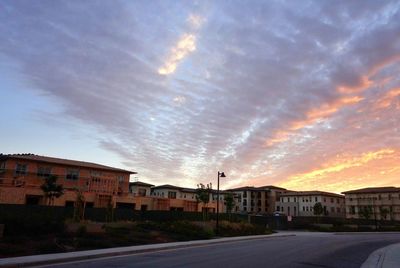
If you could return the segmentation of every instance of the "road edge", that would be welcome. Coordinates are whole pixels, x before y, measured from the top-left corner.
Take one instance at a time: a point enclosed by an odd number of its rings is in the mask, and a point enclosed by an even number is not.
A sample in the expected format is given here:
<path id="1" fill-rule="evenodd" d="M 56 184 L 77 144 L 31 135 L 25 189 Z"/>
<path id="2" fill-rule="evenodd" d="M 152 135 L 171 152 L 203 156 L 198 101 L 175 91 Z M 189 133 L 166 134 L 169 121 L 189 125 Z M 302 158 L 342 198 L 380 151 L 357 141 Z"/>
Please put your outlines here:
<path id="1" fill-rule="evenodd" d="M 399 267 L 399 263 L 397 263 L 397 265 L 390 260 L 393 256 L 390 255 L 396 252 L 396 251 L 392 249 L 399 248 L 397 249 L 397 254 L 400 254 L 400 243 L 395 243 L 378 249 L 371 253 L 367 259 L 362 265 L 361 268 L 392 268 Z"/>
<path id="2" fill-rule="evenodd" d="M 166 243 L 154 244 L 135 246 L 112 248 L 73 252 L 38 255 L 8 258 L 0 259 L 0 267 L 8 268 L 23 267 L 27 267 L 60 263 L 96 259 L 108 257 L 129 255 L 148 252 L 167 250 L 206 245 L 211 244 L 217 244 L 249 240 L 295 236 L 295 234 L 279 234 L 262 235 L 222 238 L 218 238 L 207 240 L 200 240 Z"/>

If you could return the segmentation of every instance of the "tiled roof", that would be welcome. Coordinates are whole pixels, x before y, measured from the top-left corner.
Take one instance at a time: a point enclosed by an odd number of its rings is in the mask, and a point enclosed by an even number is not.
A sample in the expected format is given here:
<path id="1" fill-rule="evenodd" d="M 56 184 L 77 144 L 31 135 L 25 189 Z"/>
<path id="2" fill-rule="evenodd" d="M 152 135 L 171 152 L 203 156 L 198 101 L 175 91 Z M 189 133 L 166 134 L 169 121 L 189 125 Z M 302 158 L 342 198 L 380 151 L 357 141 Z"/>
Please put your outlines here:
<path id="1" fill-rule="evenodd" d="M 302 196 L 317 195 L 330 196 L 335 197 L 339 197 L 343 198 L 345 196 L 338 194 L 329 192 L 317 191 L 292 191 L 290 192 L 282 193 L 281 196 Z"/>
<path id="2" fill-rule="evenodd" d="M 34 161 L 48 163 L 63 165 L 67 166 L 82 167 L 105 170 L 110 171 L 125 173 L 136 174 L 137 172 L 130 171 L 122 169 L 107 166 L 94 163 L 74 160 L 65 159 L 52 157 L 42 156 L 37 155 L 33 154 L 10 154 L 6 155 L 0 155 L 0 159 L 17 159 Z"/>
<path id="3" fill-rule="evenodd" d="M 154 186 L 154 185 L 138 181 L 134 182 L 130 182 L 129 185 L 132 186 L 130 185 L 137 186 L 141 186 L 150 187 Z"/>
<path id="4" fill-rule="evenodd" d="M 342 192 L 344 194 L 361 193 L 383 193 L 396 192 L 400 192 L 400 188 L 398 187 L 372 187 L 368 188 L 364 188 L 355 190 L 353 190 Z"/>

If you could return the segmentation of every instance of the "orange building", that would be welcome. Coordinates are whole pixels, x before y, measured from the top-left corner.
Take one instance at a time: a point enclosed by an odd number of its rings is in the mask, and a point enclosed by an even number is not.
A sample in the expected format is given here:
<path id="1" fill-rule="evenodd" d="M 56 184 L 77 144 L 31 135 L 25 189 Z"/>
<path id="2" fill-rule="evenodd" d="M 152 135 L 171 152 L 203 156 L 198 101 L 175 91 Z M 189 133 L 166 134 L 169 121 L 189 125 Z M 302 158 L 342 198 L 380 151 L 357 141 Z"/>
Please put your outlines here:
<path id="1" fill-rule="evenodd" d="M 17 204 L 36 204 L 41 205 L 46 204 L 43 192 L 40 187 L 43 183 L 45 178 L 51 175 L 56 175 L 58 179 L 57 183 L 62 184 L 65 190 L 64 194 L 53 202 L 55 206 L 73 206 L 76 199 L 77 189 L 83 193 L 87 207 L 106 207 L 110 203 L 115 207 L 132 207 L 133 200 L 130 196 L 129 189 L 129 180 L 130 174 L 135 174 L 136 172 L 115 168 L 93 163 L 42 156 L 31 154 L 13 154 L 11 155 L 0 155 L 0 203 Z"/>

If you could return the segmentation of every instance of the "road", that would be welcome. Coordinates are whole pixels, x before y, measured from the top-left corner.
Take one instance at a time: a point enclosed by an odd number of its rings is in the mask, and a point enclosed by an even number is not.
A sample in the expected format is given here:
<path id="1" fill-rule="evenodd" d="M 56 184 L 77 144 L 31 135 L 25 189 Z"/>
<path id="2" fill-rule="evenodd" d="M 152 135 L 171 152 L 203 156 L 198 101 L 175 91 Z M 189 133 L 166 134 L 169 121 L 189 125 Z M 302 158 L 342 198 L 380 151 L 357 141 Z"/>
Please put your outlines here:
<path id="1" fill-rule="evenodd" d="M 216 267 L 220 268 L 243 267 L 289 267 L 310 268 L 315 267 L 336 268 L 346 268 L 359 267 L 375 249 L 400 242 L 400 234 L 342 234 L 320 233 L 296 233 L 296 236 L 268 238 L 199 246 L 136 254 L 127 256 L 111 257 L 88 261 L 82 261 L 50 266 L 61 268 L 72 267 L 76 268 L 81 267 L 150 267 L 154 268 L 179 267 Z"/>

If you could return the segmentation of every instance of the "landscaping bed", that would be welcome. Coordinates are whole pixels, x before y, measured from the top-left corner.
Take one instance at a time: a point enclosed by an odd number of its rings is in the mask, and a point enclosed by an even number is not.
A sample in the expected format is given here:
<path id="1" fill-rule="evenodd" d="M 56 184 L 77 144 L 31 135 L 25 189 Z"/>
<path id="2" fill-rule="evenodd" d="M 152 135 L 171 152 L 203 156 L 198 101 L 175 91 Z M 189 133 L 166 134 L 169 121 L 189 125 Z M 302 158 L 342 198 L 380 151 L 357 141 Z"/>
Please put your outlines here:
<path id="1" fill-rule="evenodd" d="M 5 235 L 0 241 L 0 258 L 40 254 L 55 253 L 105 248 L 129 246 L 159 243 L 205 239 L 210 239 L 215 237 L 215 221 L 201 222 L 179 221 L 162 222 L 150 221 L 126 221 L 102 224 L 92 222 L 76 223 L 66 223 L 64 227 L 57 232 L 47 234 L 30 232 L 21 232 L 21 236 L 14 232 L 10 235 Z M 224 221 L 220 221 L 219 236 L 236 236 L 247 235 L 268 234 L 272 232 L 264 227 L 243 222 L 235 223 Z"/>

